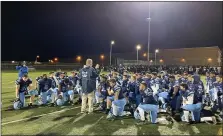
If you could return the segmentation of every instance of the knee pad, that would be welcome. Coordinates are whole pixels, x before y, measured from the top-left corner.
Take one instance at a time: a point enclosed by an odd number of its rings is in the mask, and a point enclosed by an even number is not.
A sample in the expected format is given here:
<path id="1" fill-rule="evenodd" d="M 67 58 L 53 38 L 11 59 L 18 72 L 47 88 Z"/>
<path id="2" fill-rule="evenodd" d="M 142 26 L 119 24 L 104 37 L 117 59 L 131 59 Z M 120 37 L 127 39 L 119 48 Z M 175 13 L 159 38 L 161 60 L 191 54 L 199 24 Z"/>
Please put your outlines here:
<path id="1" fill-rule="evenodd" d="M 16 99 L 13 104 L 13 108 L 16 110 L 21 109 L 23 107 L 23 103 L 19 100 L 21 99 Z"/>
<path id="2" fill-rule="evenodd" d="M 68 95 L 73 95 L 74 93 L 74 91 L 73 90 L 69 90 L 68 93 Z"/>
<path id="3" fill-rule="evenodd" d="M 135 110 L 134 115 L 135 119 L 140 120 L 141 118 L 141 117 L 138 110 Z"/>
<path id="4" fill-rule="evenodd" d="M 51 102 L 52 100 L 50 95 L 48 95 L 47 98 L 47 102 Z"/>
<path id="5" fill-rule="evenodd" d="M 62 99 L 57 99 L 56 102 L 57 106 L 62 106 L 63 104 L 63 103 Z"/>

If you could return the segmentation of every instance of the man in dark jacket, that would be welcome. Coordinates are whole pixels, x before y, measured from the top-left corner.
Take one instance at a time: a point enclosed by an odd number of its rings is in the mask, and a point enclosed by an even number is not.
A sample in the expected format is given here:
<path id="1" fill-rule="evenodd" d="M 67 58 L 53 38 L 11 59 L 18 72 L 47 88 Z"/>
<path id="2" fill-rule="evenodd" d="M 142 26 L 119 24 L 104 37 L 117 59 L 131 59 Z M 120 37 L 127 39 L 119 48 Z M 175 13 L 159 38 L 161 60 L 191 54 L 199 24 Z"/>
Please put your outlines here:
<path id="1" fill-rule="evenodd" d="M 79 76 L 81 81 L 82 87 L 82 102 L 81 113 L 85 113 L 86 112 L 87 100 L 88 102 L 88 108 L 89 106 L 88 112 L 89 114 L 93 112 L 93 106 L 94 92 L 96 89 L 96 79 L 99 75 L 100 73 L 99 69 L 99 65 L 97 64 L 94 70 L 93 66 L 92 68 L 93 63 L 92 59 L 87 59 L 86 62 L 86 66 L 80 70 L 80 76 Z"/>

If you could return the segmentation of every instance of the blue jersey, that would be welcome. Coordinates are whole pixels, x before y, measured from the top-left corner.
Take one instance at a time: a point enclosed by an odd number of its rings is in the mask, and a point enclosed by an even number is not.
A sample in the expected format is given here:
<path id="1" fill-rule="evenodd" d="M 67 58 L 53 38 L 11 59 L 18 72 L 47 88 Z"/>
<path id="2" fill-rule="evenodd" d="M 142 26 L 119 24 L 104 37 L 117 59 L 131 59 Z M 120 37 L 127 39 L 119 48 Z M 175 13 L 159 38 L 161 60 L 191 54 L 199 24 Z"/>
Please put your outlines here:
<path id="1" fill-rule="evenodd" d="M 172 82 L 170 82 L 168 86 L 169 86 L 168 88 L 169 92 L 168 90 L 170 96 L 173 96 L 174 88 L 174 87 L 178 87 L 179 86 L 179 82 L 180 81 L 176 80 Z M 175 94 L 178 96 L 179 95 L 179 91 Z"/>
<path id="2" fill-rule="evenodd" d="M 131 98 L 135 98 L 136 92 L 138 91 L 138 87 L 136 81 L 132 82 L 129 82 L 128 85 L 128 89 L 130 99 Z"/>
<path id="3" fill-rule="evenodd" d="M 71 81 L 74 86 L 77 84 L 78 77 L 76 76 L 70 76 L 67 78 Z"/>
<path id="4" fill-rule="evenodd" d="M 65 92 L 69 90 L 69 88 L 73 86 L 72 82 L 70 80 L 68 84 L 67 85 L 63 79 L 59 84 L 60 84 L 60 88 L 58 88 L 62 91 L 60 92 Z"/>
<path id="5" fill-rule="evenodd" d="M 52 80 L 47 78 L 48 79 L 42 79 L 38 81 L 39 89 L 40 92 L 47 92 L 52 86 Z"/>
<path id="6" fill-rule="evenodd" d="M 217 92 L 223 93 L 223 88 L 222 90 L 223 86 L 222 82 L 217 82 L 217 81 L 213 83 L 214 87 L 219 91 Z"/>
<path id="7" fill-rule="evenodd" d="M 109 86 L 108 85 L 106 82 L 100 82 L 99 86 L 98 89 L 99 87 L 99 91 L 104 97 L 108 96 L 107 90 Z"/>
<path id="8" fill-rule="evenodd" d="M 122 87 L 123 93 L 127 92 L 128 84 L 128 79 L 124 80 L 122 82 Z"/>
<path id="9" fill-rule="evenodd" d="M 209 90 L 213 89 L 214 87 L 214 82 L 216 82 L 216 78 L 214 77 L 210 78 L 212 77 L 208 78 L 207 82 L 207 86 L 209 86 Z"/>
<path id="10" fill-rule="evenodd" d="M 33 80 L 29 79 L 26 81 L 23 80 L 23 79 L 19 79 L 15 81 L 15 84 L 21 86 L 19 88 L 19 92 L 25 92 L 29 90 L 27 88 L 31 83 L 32 85 L 32 81 Z"/>
<path id="11" fill-rule="evenodd" d="M 121 87 L 121 86 L 116 83 L 116 85 L 112 88 L 114 92 L 114 95 L 116 92 L 120 92 L 119 93 L 118 99 L 123 99 L 124 97 Z"/>
<path id="12" fill-rule="evenodd" d="M 49 77 L 50 80 L 51 78 L 52 82 L 51 87 L 54 88 L 58 87 L 57 86 L 56 82 L 53 77 Z"/>
<path id="13" fill-rule="evenodd" d="M 146 78 L 142 79 L 146 82 L 147 86 L 147 88 L 151 88 L 150 84 L 151 80 L 152 79 Z"/>
<path id="14" fill-rule="evenodd" d="M 187 84 L 188 81 L 187 78 L 182 77 L 179 79 L 179 83 L 183 83 Z"/>
<path id="15" fill-rule="evenodd" d="M 19 72 L 18 75 L 19 79 L 20 77 L 21 79 L 24 74 L 28 74 L 28 67 L 26 66 L 16 66 L 16 70 L 20 71 Z"/>
<path id="16" fill-rule="evenodd" d="M 142 104 L 149 104 L 158 105 L 158 103 L 155 99 L 153 95 L 153 93 L 152 89 L 148 88 L 146 90 L 141 93 L 142 99 Z"/>
<path id="17" fill-rule="evenodd" d="M 192 81 L 188 81 L 187 83 L 189 91 L 192 92 L 190 91 L 195 91 L 195 85 Z"/>

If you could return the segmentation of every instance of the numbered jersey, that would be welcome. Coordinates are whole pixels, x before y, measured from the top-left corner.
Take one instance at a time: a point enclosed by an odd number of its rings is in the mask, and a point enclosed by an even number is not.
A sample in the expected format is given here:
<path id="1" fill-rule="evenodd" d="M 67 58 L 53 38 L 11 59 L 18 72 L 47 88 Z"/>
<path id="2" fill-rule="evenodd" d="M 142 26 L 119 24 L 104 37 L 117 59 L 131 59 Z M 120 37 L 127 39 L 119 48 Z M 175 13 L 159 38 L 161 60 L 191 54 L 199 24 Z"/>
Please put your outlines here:
<path id="1" fill-rule="evenodd" d="M 60 86 L 61 92 L 65 92 L 69 90 L 71 88 L 72 88 L 73 85 L 71 81 L 68 82 L 70 83 L 65 83 L 64 79 L 63 81 L 60 82 Z"/>
<path id="2" fill-rule="evenodd" d="M 52 86 L 52 80 L 48 78 L 46 79 L 42 79 L 38 81 L 39 87 L 40 92 L 45 92 L 49 90 Z"/>
<path id="3" fill-rule="evenodd" d="M 19 92 L 23 92 L 28 91 L 27 87 L 31 84 L 32 84 L 32 80 L 30 79 L 29 79 L 26 81 L 23 80 L 23 79 L 19 79 L 15 81 L 15 82 L 16 85 L 20 85 L 19 90 Z"/>

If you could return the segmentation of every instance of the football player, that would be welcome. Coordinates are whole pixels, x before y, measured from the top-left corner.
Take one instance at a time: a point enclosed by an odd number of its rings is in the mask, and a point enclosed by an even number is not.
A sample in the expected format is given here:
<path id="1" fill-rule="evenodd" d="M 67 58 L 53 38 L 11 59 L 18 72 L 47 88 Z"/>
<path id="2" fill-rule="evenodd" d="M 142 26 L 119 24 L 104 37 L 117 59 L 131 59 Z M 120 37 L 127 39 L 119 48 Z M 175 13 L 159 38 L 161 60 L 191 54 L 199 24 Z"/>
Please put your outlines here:
<path id="1" fill-rule="evenodd" d="M 188 85 L 183 83 L 180 86 L 180 88 L 182 92 L 183 101 L 182 106 L 183 104 L 182 109 L 184 110 L 183 113 L 182 118 L 181 116 L 182 121 L 186 123 L 186 124 L 190 124 L 189 117 L 189 111 L 191 112 L 192 116 L 192 121 L 196 123 L 199 123 L 200 121 L 200 113 L 202 109 L 202 97 L 197 96 L 195 92 L 196 91 L 189 91 Z"/>
<path id="2" fill-rule="evenodd" d="M 108 91 L 109 94 L 113 94 L 114 96 L 114 100 L 112 102 L 112 108 L 107 117 L 108 120 L 113 120 L 117 118 L 115 117 L 122 116 L 123 114 L 124 108 L 126 104 L 126 100 L 122 91 L 121 86 L 118 85 L 115 79 L 110 79 L 109 82 L 110 88 L 111 86 L 111 91 Z"/>
<path id="3" fill-rule="evenodd" d="M 47 103 L 47 96 L 50 95 L 51 97 L 52 91 L 50 90 L 52 86 L 52 80 L 47 77 L 47 74 L 43 74 L 43 78 L 38 81 L 38 91 L 40 92 L 40 96 L 41 100 L 39 102 L 40 105 L 46 105 Z"/>
<path id="4" fill-rule="evenodd" d="M 140 85 L 140 90 L 142 98 L 143 99 L 139 106 L 138 105 L 137 109 L 134 114 L 135 118 L 139 120 L 139 122 L 137 122 L 138 125 L 147 123 L 144 121 L 146 120 L 145 116 L 145 112 L 148 112 L 150 115 L 150 119 L 153 124 L 157 123 L 156 122 L 158 110 L 158 103 L 154 97 L 153 94 L 153 90 L 149 88 L 147 88 L 147 86 L 145 82 L 141 82 Z"/>
<path id="5" fill-rule="evenodd" d="M 16 70 L 20 71 L 19 72 L 18 77 L 19 79 L 23 77 L 24 74 L 27 74 L 28 76 L 28 67 L 27 67 L 25 62 L 24 61 L 22 65 L 20 62 L 18 66 L 16 66 Z"/>
<path id="6" fill-rule="evenodd" d="M 16 80 L 16 98 L 18 98 L 22 104 L 22 107 L 25 107 L 25 92 L 27 92 L 31 95 L 30 98 L 30 104 L 29 102 L 28 107 L 32 107 L 33 106 L 32 104 L 34 100 L 36 94 L 37 96 L 38 92 L 36 90 L 32 90 L 32 80 L 27 76 L 29 75 L 25 74 L 20 79 Z"/>
<path id="7" fill-rule="evenodd" d="M 50 72 L 49 75 L 49 79 L 53 80 L 52 81 L 51 90 L 52 91 L 51 96 L 51 105 L 49 106 L 55 106 L 55 102 L 57 99 L 58 93 L 58 89 L 59 83 L 56 77 L 54 72 Z"/>
<path id="8" fill-rule="evenodd" d="M 99 103 L 99 108 L 96 110 L 103 110 L 103 112 L 106 108 L 106 100 L 108 93 L 107 95 L 107 90 L 109 86 L 108 82 L 107 81 L 107 77 L 105 75 L 101 75 L 100 78 L 100 82 L 98 88 L 96 92 L 96 99 L 98 99 Z"/>
<path id="9" fill-rule="evenodd" d="M 62 103 L 58 102 L 60 103 L 57 102 L 57 105 L 60 106 L 64 104 L 69 101 L 71 104 L 73 101 L 73 97 L 74 93 L 72 89 L 73 89 L 73 85 L 71 81 L 67 78 L 64 78 L 66 79 L 60 81 L 58 90 L 58 94 L 61 95 L 59 98 L 63 97 L 62 98 Z"/>

